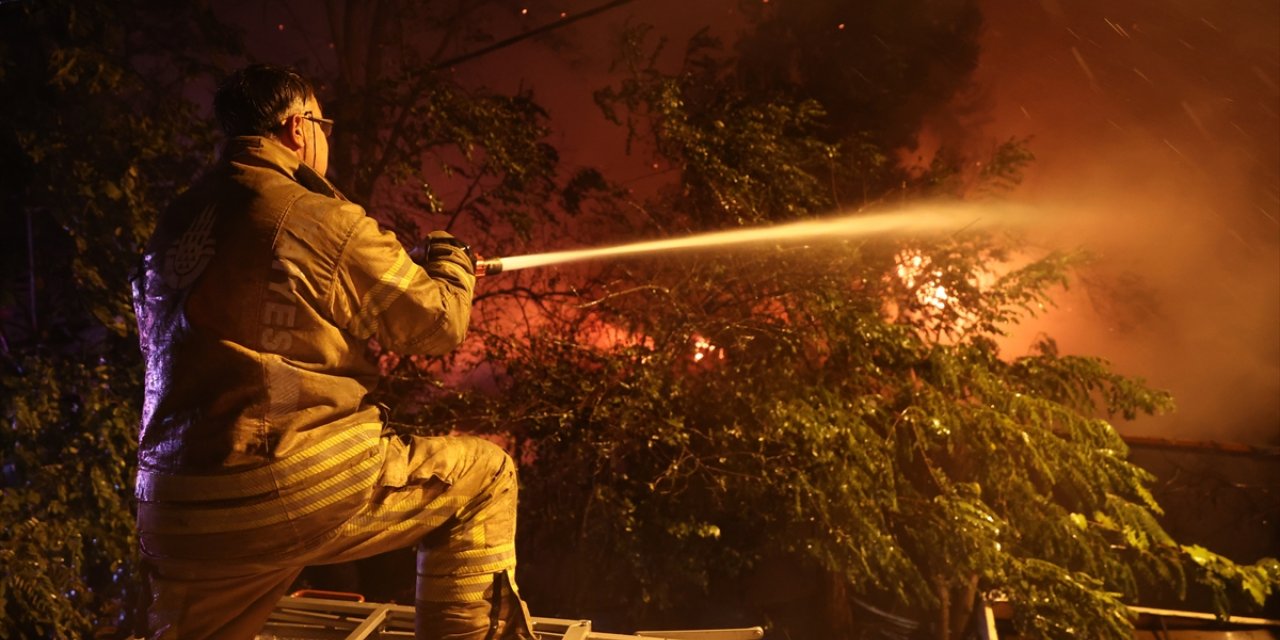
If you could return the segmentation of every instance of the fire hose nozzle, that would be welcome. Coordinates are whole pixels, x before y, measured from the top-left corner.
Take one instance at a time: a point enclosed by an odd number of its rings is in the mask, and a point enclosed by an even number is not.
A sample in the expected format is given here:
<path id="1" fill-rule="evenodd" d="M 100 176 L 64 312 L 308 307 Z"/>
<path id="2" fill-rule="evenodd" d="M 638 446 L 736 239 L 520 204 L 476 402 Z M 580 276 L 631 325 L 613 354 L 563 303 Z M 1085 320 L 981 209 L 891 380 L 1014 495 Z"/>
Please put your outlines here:
<path id="1" fill-rule="evenodd" d="M 500 258 L 478 259 L 475 265 L 475 276 L 480 277 L 495 275 L 503 271 L 503 264 Z"/>

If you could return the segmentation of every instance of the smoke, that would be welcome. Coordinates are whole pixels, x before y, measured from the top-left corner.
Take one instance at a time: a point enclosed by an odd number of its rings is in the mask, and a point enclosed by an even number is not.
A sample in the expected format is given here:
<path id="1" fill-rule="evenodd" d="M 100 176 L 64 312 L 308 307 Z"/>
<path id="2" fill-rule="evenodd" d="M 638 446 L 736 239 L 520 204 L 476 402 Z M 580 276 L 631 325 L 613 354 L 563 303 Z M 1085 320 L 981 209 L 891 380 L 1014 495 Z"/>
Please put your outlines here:
<path id="1" fill-rule="evenodd" d="M 1280 444 L 1280 135 L 1280 4 L 1272 0 L 1129 0 L 1120 4 L 1099 0 L 981 0 L 986 20 L 976 91 L 957 100 L 950 112 L 936 116 L 925 136 L 978 154 L 1011 137 L 1028 137 L 1036 158 L 1015 198 L 1042 211 L 1055 245 L 1088 247 L 1098 259 L 1059 300 L 1060 308 L 1019 329 L 1006 346 L 1013 354 L 1024 352 L 1038 334 L 1054 335 L 1065 352 L 1104 356 L 1122 371 L 1173 392 L 1180 408 L 1175 415 L 1117 425 L 1128 434 Z M 548 88 L 537 95 L 557 124 L 555 143 L 574 164 L 595 166 L 643 193 L 667 178 L 667 171 L 642 154 L 620 156 L 626 132 L 604 121 L 586 89 L 614 82 L 607 57 L 590 52 L 610 51 L 622 18 L 661 25 L 673 43 L 680 43 L 706 23 L 730 39 L 739 22 L 731 2 L 685 3 L 673 14 L 671 2 L 647 2 L 592 23 L 567 28 L 566 40 L 582 42 L 570 65 L 552 48 L 521 45 L 517 66 L 505 55 L 469 62 L 466 75 L 501 92 L 528 86 Z M 279 49 L 276 18 L 263 25 Z M 534 13 L 519 20 L 542 21 L 547 17 Z M 678 56 L 682 47 L 672 45 L 665 54 Z"/>
<path id="2" fill-rule="evenodd" d="M 1012 354 L 1022 353 L 1042 333 L 1055 337 L 1065 352 L 1105 356 L 1121 371 L 1173 392 L 1180 408 L 1174 415 L 1117 424 L 1128 434 L 1280 445 L 1280 164 L 1280 5 L 1271 0 L 1131 0 L 1122 4 L 1096 0 L 981 0 L 987 20 L 976 90 L 933 119 L 925 137 L 980 154 L 1010 137 L 1028 137 L 1037 159 L 1014 198 L 1041 211 L 1054 246 L 1089 248 L 1098 258 L 1059 299 L 1059 308 L 1019 329 L 1006 346 Z M 569 158 L 600 167 L 641 191 L 662 180 L 665 172 L 641 155 L 618 157 L 622 132 L 602 121 L 594 104 L 569 90 L 538 95 L 558 122 L 575 122 L 575 137 L 556 140 Z M 606 61 L 585 56 L 566 68 L 550 51 L 525 46 L 525 68 L 535 70 L 541 87 L 599 86 L 611 81 Z M 640 21 L 663 25 L 678 44 L 699 24 L 728 28 L 727 3 L 694 3 L 674 22 L 667 3 L 639 3 L 628 9 Z M 607 20 L 590 28 L 570 28 L 584 51 L 606 51 L 617 29 Z M 523 81 L 502 58 L 473 62 L 478 77 Z"/>
<path id="3" fill-rule="evenodd" d="M 977 151 L 1011 137 L 1028 137 L 1037 160 L 1013 198 L 1041 209 L 1046 225 L 1045 245 L 1086 247 L 1098 257 L 1060 300 L 1060 308 L 1020 329 L 1008 345 L 1016 353 L 1043 332 L 1056 338 L 1064 352 L 1099 355 L 1113 362 L 1118 370 L 1173 392 L 1179 408 L 1175 415 L 1117 425 L 1129 434 L 1280 444 L 1280 147 L 1280 4 L 1272 2 L 1136 1 L 1116 6 L 1101 0 L 1030 3 L 990 0 L 986 2 L 987 29 L 977 78 L 981 91 L 963 97 L 952 111 L 933 120 L 930 136 Z"/>

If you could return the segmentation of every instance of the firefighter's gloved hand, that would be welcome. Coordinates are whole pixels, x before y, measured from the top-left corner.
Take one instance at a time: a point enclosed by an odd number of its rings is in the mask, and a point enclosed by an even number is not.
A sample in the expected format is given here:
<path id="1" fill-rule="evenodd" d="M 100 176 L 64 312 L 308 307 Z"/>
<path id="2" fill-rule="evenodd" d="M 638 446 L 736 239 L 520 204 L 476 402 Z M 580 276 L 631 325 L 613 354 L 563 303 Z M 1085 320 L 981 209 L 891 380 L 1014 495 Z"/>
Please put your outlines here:
<path id="1" fill-rule="evenodd" d="M 469 274 L 474 275 L 476 260 L 474 255 L 469 246 L 445 231 L 432 231 L 423 242 L 410 253 L 414 260 L 431 271 L 431 267 L 434 263 L 445 262 L 454 264 L 462 268 Z"/>

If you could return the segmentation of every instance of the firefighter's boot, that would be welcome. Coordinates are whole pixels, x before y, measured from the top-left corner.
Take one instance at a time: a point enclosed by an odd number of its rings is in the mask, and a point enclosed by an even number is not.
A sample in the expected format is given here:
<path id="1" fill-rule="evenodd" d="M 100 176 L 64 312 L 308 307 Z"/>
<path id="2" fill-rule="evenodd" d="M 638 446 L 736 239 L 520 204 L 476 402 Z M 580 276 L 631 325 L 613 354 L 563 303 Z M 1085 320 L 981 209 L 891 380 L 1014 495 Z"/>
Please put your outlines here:
<path id="1" fill-rule="evenodd" d="M 484 598 L 471 601 L 432 601 L 423 599 L 423 576 L 419 578 L 419 597 L 416 603 L 415 640 L 535 640 L 527 607 L 516 591 L 510 570 L 467 578 L 467 582 L 486 580 L 490 585 L 484 590 Z"/>

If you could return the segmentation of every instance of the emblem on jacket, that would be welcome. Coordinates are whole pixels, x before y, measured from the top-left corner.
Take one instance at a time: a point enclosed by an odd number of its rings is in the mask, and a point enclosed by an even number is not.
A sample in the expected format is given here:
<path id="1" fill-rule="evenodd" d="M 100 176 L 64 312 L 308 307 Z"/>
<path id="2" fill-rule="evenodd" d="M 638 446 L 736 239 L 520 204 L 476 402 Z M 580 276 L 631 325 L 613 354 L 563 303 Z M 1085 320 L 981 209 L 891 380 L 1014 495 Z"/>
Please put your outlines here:
<path id="1" fill-rule="evenodd" d="M 194 220 L 188 228 L 166 252 L 162 273 L 165 284 L 174 289 L 184 289 L 191 285 L 209 263 L 215 252 L 215 241 L 212 233 L 214 221 L 214 206 L 210 205 Z"/>

